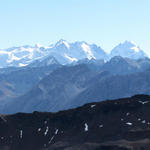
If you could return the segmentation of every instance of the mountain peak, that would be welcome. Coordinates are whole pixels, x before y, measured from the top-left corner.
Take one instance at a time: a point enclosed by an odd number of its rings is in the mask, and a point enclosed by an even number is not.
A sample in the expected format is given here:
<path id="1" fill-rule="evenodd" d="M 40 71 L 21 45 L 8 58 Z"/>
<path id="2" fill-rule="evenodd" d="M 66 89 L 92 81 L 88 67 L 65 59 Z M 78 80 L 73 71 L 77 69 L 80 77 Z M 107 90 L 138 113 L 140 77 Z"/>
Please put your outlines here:
<path id="1" fill-rule="evenodd" d="M 69 43 L 65 40 L 64 39 L 60 39 L 55 45 L 57 47 L 61 45 L 63 45 L 69 49 L 70 47 Z"/>
<path id="2" fill-rule="evenodd" d="M 129 45 L 133 45 L 137 46 L 137 45 L 134 41 L 125 40 L 125 41 L 121 43 L 123 44 Z"/>
<path id="3" fill-rule="evenodd" d="M 110 57 L 111 55 L 111 58 L 115 56 L 119 56 L 126 57 L 133 59 L 137 59 L 142 58 L 148 57 L 147 56 L 144 52 L 136 43 L 132 41 L 128 41 L 126 40 L 125 42 L 121 43 L 114 48 L 111 52 Z"/>
<path id="4" fill-rule="evenodd" d="M 141 50 L 139 46 L 134 42 L 132 41 L 127 41 L 127 40 L 121 45 L 126 45 L 124 46 L 131 48 L 129 49 L 136 51 L 134 52 L 139 52 Z"/>

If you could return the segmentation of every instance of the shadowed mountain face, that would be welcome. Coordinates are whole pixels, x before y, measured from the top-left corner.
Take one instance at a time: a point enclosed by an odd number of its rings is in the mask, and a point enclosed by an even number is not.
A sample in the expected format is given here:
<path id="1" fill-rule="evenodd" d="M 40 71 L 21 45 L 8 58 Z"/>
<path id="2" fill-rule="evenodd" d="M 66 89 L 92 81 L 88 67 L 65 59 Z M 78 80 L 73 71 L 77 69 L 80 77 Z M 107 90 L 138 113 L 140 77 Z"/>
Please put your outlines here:
<path id="1" fill-rule="evenodd" d="M 105 71 L 99 71 L 91 69 L 87 64 L 82 65 L 72 66 L 69 67 L 65 66 L 57 69 L 47 76 L 42 80 L 40 82 L 37 86 L 33 87 L 30 91 L 25 94 L 24 95 L 12 100 L 8 103 L 0 108 L 0 112 L 3 113 L 29 112 L 38 111 L 50 111 L 54 112 L 65 109 L 74 108 L 82 105 L 86 103 L 93 102 L 101 100 L 109 99 L 113 99 L 130 96 L 137 94 L 150 94 L 150 71 L 148 70 L 142 72 L 138 72 L 125 74 L 119 74 L 117 75 L 111 72 Z"/>
<path id="2" fill-rule="evenodd" d="M 3 150 L 69 150 L 111 150 L 149 150 L 150 142 L 150 96 L 142 95 L 138 95 L 130 98 L 126 98 L 117 100 L 94 103 L 87 104 L 81 107 L 74 109 L 60 112 L 56 113 L 44 113 L 36 112 L 29 114 L 20 113 L 12 115 L 0 115 L 0 149 Z"/>
<path id="3" fill-rule="evenodd" d="M 24 94 L 36 85 L 41 79 L 49 74 L 54 70 L 59 67 L 61 66 L 59 65 L 49 65 L 51 66 L 44 67 L 40 67 L 32 68 L 28 67 L 20 68 L 14 68 L 0 69 L 0 101 L 4 100 L 3 101 L 5 102 L 6 101 L 14 98 Z"/>
<path id="4" fill-rule="evenodd" d="M 84 64 L 88 65 L 88 66 L 91 70 L 104 71 L 108 71 L 113 74 L 115 75 L 130 74 L 132 73 L 144 71 L 150 68 L 150 59 L 148 58 L 140 59 L 136 60 L 127 58 L 124 58 L 120 56 L 116 56 L 114 57 L 108 61 L 106 62 L 103 61 L 105 60 L 93 60 L 95 59 L 90 60 L 86 59 L 79 61 L 76 63 L 74 63 L 75 65 L 80 64 Z"/>
<path id="5" fill-rule="evenodd" d="M 53 58 L 48 59 L 42 63 L 38 62 L 40 67 L 34 67 L 36 66 L 29 67 L 4 69 L 0 69 L 0 113 L 32 112 L 37 110 L 38 111 L 51 111 L 55 112 L 60 110 L 72 108 L 80 106 L 88 102 L 90 102 L 108 99 L 114 99 L 124 97 L 131 96 L 135 94 L 150 94 L 149 90 L 150 84 L 150 72 L 148 68 L 150 68 L 150 61 L 147 57 L 146 59 L 134 60 L 118 56 L 105 63 L 103 60 L 90 60 L 90 61 L 86 59 L 78 62 L 77 64 L 73 64 L 68 66 L 62 66 L 56 63 Z M 50 62 L 54 61 L 54 64 L 49 66 L 43 66 Z"/>
<path id="6" fill-rule="evenodd" d="M 150 94 L 150 71 L 148 70 L 143 72 L 127 75 L 119 75 L 105 76 L 102 80 L 100 76 L 97 77 L 95 81 L 94 77 L 91 81 L 91 83 L 86 90 L 79 94 L 75 99 L 71 101 L 70 106 L 78 106 L 84 104 L 88 102 L 99 101 L 100 98 L 101 100 L 108 99 L 113 99 L 130 96 L 137 94 Z"/>
<path id="7" fill-rule="evenodd" d="M 85 65 L 77 65 L 79 66 L 69 67 L 63 67 L 59 69 L 56 70 L 49 75 L 44 78 L 41 82 L 30 91 L 26 94 L 18 98 L 13 100 L 7 105 L 2 108 L 4 108 L 1 112 L 6 113 L 19 112 L 26 111 L 31 112 L 34 110 L 32 109 L 43 111 L 50 111 L 48 110 L 54 111 L 67 108 L 66 105 L 68 104 L 68 100 L 75 98 L 78 94 L 85 90 L 86 85 L 91 78 L 97 74 L 97 73 L 92 71 Z"/>

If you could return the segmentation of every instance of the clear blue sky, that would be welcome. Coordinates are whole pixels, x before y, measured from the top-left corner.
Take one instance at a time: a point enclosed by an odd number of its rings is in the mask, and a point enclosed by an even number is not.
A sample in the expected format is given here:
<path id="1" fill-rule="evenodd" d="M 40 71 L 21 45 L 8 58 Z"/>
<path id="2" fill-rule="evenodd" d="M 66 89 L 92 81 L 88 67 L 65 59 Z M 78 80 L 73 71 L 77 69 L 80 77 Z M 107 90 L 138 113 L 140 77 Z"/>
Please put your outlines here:
<path id="1" fill-rule="evenodd" d="M 136 42 L 143 49 L 150 54 L 150 0 L 0 0 L 0 48 L 7 48 L 12 46 L 31 45 L 38 43 L 45 45 L 48 45 L 57 41 L 62 38 L 70 42 L 77 41 L 86 41 L 90 43 L 95 43 L 99 45 L 107 51 L 111 50 L 114 46 L 121 42 L 125 40 L 131 40 Z"/>

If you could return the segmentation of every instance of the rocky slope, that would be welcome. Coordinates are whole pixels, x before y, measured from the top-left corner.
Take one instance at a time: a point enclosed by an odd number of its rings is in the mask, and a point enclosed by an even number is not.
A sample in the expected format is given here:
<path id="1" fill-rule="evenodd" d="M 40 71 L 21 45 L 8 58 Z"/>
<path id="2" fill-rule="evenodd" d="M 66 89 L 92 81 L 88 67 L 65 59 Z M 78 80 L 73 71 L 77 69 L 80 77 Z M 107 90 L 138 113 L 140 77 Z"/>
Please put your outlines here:
<path id="1" fill-rule="evenodd" d="M 130 98 L 127 98 L 110 101 L 111 100 L 97 103 L 91 103 L 75 109 L 54 113 L 42 112 L 44 113 L 36 112 L 29 114 L 20 113 L 12 115 L 0 115 L 0 150 L 76 150 L 141 150 L 149 150 L 150 142 L 150 96 L 142 95 L 138 95 Z"/>
<path id="2" fill-rule="evenodd" d="M 14 68 L 10 68 L 0 69 L 0 98 L 1 104 L 3 100 L 3 103 L 7 102 L 7 100 L 11 100 L 11 99 L 15 98 L 24 94 L 31 89 L 37 84 L 39 83 L 39 81 L 49 74 L 54 70 L 57 68 L 61 67 L 60 66 L 59 64 L 52 64 L 54 65 L 44 66 L 43 67 L 39 65 L 39 67 L 28 67 Z"/>
<path id="3" fill-rule="evenodd" d="M 86 64 L 82 64 L 74 66 L 66 66 L 59 68 L 55 70 L 44 78 L 35 86 L 31 90 L 25 94 L 17 98 L 13 99 L 8 103 L 0 108 L 0 112 L 3 113 L 29 112 L 38 111 L 49 111 L 53 112 L 66 109 L 77 107 L 90 102 L 108 99 L 113 99 L 131 96 L 137 94 L 150 94 L 150 69 L 140 72 L 137 70 L 141 71 L 139 65 L 132 65 L 122 58 L 119 58 L 118 63 L 114 63 L 114 60 L 110 61 L 110 66 L 112 66 L 112 70 L 110 70 L 107 63 L 106 69 L 101 66 L 95 66 L 95 70 L 91 65 Z M 116 60 L 118 58 L 113 58 Z"/>

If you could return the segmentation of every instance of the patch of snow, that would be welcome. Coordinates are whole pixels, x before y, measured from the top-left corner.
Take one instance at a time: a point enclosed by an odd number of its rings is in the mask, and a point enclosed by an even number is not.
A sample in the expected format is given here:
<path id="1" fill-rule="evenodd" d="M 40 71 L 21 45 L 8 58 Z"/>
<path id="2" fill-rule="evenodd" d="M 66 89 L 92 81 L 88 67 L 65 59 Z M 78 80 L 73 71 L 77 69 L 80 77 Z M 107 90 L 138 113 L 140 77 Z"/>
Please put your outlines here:
<path id="1" fill-rule="evenodd" d="M 131 122 L 127 122 L 126 124 L 131 126 L 133 124 Z"/>
<path id="2" fill-rule="evenodd" d="M 20 136 L 21 140 L 23 136 L 23 131 L 21 129 L 20 131 Z"/>
<path id="3" fill-rule="evenodd" d="M 78 59 L 77 58 L 73 58 L 69 56 L 66 54 L 63 55 L 72 62 L 74 61 L 78 61 Z"/>
<path id="4" fill-rule="evenodd" d="M 142 102 L 144 101 L 139 101 L 139 103 L 144 104 L 142 105 L 149 103 L 149 101 L 146 101 Z"/>
<path id="5" fill-rule="evenodd" d="M 23 67 L 28 65 L 27 64 L 19 63 L 19 67 Z"/>
<path id="6" fill-rule="evenodd" d="M 46 136 L 49 130 L 49 127 L 47 125 L 46 130 L 44 133 L 45 137 Z"/>
<path id="7" fill-rule="evenodd" d="M 95 107 L 97 105 L 91 105 L 91 108 Z"/>
<path id="8" fill-rule="evenodd" d="M 54 137 L 53 135 L 48 143 L 50 144 L 54 138 Z"/>
<path id="9" fill-rule="evenodd" d="M 39 133 L 41 130 L 41 128 L 39 128 L 38 131 Z"/>
<path id="10" fill-rule="evenodd" d="M 137 46 L 137 43 L 134 41 L 127 41 L 129 42 L 133 45 Z"/>
<path id="11" fill-rule="evenodd" d="M 0 116 L 0 117 L 4 122 L 8 122 L 7 121 L 4 117 Z"/>
<path id="12" fill-rule="evenodd" d="M 54 138 L 56 134 L 57 136 L 59 129 L 56 129 L 55 131 L 55 135 L 51 137 L 50 141 L 48 143 L 50 144 Z M 62 130 L 61 133 L 63 132 Z"/>
<path id="13" fill-rule="evenodd" d="M 42 46 L 46 49 L 54 48 L 53 47 L 53 46 Z"/>
<path id="14" fill-rule="evenodd" d="M 139 50 L 140 52 L 139 47 L 135 46 L 130 49 L 134 50 L 135 52 L 139 52 Z"/>
<path id="15" fill-rule="evenodd" d="M 85 125 L 84 131 L 87 132 L 88 130 L 88 124 L 86 122 Z"/>
<path id="16" fill-rule="evenodd" d="M 0 55 L 4 54 L 8 54 L 9 56 L 9 52 L 0 50 Z"/>
<path id="17" fill-rule="evenodd" d="M 22 58 L 16 57 L 13 53 L 10 58 L 9 62 L 18 61 Z"/>
<path id="18" fill-rule="evenodd" d="M 69 50 L 70 46 L 66 41 L 63 41 L 63 43 Z"/>
<path id="19" fill-rule="evenodd" d="M 98 126 L 101 128 L 104 126 L 102 124 Z"/>
<path id="20" fill-rule="evenodd" d="M 93 54 L 90 48 L 91 47 L 86 44 L 84 42 L 81 46 L 84 51 L 87 55 L 87 57 L 89 60 L 93 58 L 96 59 Z"/>
<path id="21" fill-rule="evenodd" d="M 56 128 L 55 135 L 57 135 L 59 130 L 57 129 Z"/>

